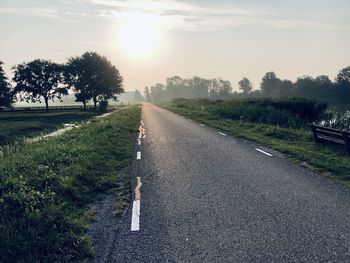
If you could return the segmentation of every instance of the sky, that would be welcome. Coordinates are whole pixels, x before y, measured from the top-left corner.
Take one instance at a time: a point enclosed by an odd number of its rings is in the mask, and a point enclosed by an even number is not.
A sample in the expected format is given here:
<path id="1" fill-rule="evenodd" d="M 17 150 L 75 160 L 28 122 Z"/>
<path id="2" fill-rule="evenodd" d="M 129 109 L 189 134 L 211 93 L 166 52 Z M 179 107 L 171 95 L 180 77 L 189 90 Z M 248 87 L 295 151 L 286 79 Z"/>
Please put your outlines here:
<path id="1" fill-rule="evenodd" d="M 333 80 L 339 70 L 350 65 L 350 1 L 346 0 L 270 0 L 194 1 L 164 0 L 160 1 L 144 0 L 138 1 L 126 0 L 0 0 L 0 60 L 5 63 L 5 72 L 12 78 L 11 67 L 17 64 L 41 58 L 63 63 L 70 57 L 80 55 L 86 51 L 95 51 L 107 57 L 119 70 L 125 81 L 125 90 L 130 91 L 165 82 L 166 77 L 177 75 L 186 78 L 197 76 L 208 78 L 221 78 L 231 81 L 234 90 L 238 90 L 238 81 L 245 77 L 251 80 L 255 88 L 259 87 L 261 79 L 266 72 L 273 71 L 282 79 L 289 79 L 294 81 L 299 77 L 306 75 L 314 76 L 326 74 Z"/>

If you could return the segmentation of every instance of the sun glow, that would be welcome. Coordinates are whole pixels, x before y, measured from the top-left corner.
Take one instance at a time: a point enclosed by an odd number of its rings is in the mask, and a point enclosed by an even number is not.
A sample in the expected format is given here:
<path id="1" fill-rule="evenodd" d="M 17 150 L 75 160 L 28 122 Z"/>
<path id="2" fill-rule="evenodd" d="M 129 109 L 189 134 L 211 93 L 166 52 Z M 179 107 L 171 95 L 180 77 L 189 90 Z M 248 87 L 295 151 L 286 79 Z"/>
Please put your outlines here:
<path id="1" fill-rule="evenodd" d="M 118 33 L 118 46 L 124 51 L 131 55 L 142 57 L 150 55 L 155 51 L 159 43 L 158 17 L 154 15 L 136 14 L 129 14 L 124 20 Z"/>

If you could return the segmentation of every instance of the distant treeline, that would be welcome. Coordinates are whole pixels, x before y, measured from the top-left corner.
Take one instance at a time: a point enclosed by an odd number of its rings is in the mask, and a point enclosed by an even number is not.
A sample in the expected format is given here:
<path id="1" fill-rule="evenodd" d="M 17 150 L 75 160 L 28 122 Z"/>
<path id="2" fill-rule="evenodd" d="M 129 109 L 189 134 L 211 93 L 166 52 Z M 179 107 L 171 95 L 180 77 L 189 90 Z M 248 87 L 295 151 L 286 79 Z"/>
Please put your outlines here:
<path id="1" fill-rule="evenodd" d="M 274 98 L 303 97 L 333 104 L 342 105 L 346 106 L 350 105 L 350 67 L 346 67 L 339 72 L 334 81 L 330 80 L 329 76 L 322 75 L 315 78 L 308 76 L 299 77 L 295 83 L 289 80 L 282 80 L 276 76 L 275 72 L 267 72 L 262 79 L 259 89 L 254 90 L 252 85 L 249 79 L 243 78 L 238 84 L 240 92 L 232 92 L 232 85 L 228 80 L 216 79 L 206 79 L 198 77 L 194 77 L 190 79 L 183 79 L 177 76 L 172 77 L 167 79 L 165 84 L 159 83 L 153 86 L 144 88 L 144 94 L 145 100 L 152 102 L 166 101 L 176 98 L 208 98 L 214 100 L 228 100 L 234 98 L 252 98 L 267 97 Z M 140 95 L 137 91 L 134 97 L 140 99 Z"/>
<path id="2" fill-rule="evenodd" d="M 85 52 L 83 55 L 69 58 L 66 64 L 59 64 L 49 60 L 37 59 L 30 62 L 17 65 L 12 68 L 14 73 L 13 81 L 14 85 L 12 86 L 5 74 L 0 60 L 0 108 L 9 107 L 16 101 L 37 102 L 44 102 L 47 112 L 49 109 L 49 102 L 56 100 L 62 101 L 62 98 L 67 95 L 69 90 L 73 91 L 77 102 L 83 103 L 85 110 L 88 101 L 92 100 L 95 110 L 99 102 L 101 107 L 106 108 L 108 99 L 117 100 L 117 95 L 124 92 L 123 85 L 123 79 L 118 70 L 106 57 L 100 55 L 95 52 Z"/>

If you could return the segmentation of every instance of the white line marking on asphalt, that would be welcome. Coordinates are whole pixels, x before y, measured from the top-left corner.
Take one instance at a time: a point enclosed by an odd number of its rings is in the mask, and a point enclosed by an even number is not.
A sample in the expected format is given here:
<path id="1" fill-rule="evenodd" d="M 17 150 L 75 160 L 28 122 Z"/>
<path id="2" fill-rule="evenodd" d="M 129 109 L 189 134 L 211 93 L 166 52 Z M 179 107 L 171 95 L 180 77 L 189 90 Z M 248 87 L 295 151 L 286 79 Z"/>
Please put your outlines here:
<path id="1" fill-rule="evenodd" d="M 204 124 L 200 124 L 200 126 L 204 127 L 205 125 Z"/>
<path id="2" fill-rule="evenodd" d="M 273 155 L 258 148 L 255 149 L 255 150 L 260 152 L 268 156 L 272 157 Z"/>
<path id="3" fill-rule="evenodd" d="M 139 231 L 140 229 L 140 200 L 137 200 L 133 201 L 132 217 L 131 224 L 131 231 Z"/>
<path id="4" fill-rule="evenodd" d="M 220 134 L 224 136 L 226 136 L 228 135 L 222 132 L 217 132 Z"/>
<path id="5" fill-rule="evenodd" d="M 131 227 L 131 231 L 139 231 L 140 227 L 140 209 L 141 191 L 140 191 L 142 184 L 141 179 L 142 178 L 138 176 L 136 179 L 137 179 L 137 181 L 135 189 L 135 195 L 134 199 L 132 212 Z"/>
<path id="6" fill-rule="evenodd" d="M 188 120 L 192 122 L 192 119 L 188 119 Z"/>
<path id="7" fill-rule="evenodd" d="M 137 179 L 137 184 L 135 188 L 135 201 L 138 200 L 142 199 L 141 198 L 141 191 L 140 191 L 142 184 L 141 179 L 142 178 L 138 176 L 136 179 Z"/>
<path id="8" fill-rule="evenodd" d="M 141 160 L 141 152 L 139 150 L 137 153 L 137 159 L 136 157 L 137 160 Z"/>

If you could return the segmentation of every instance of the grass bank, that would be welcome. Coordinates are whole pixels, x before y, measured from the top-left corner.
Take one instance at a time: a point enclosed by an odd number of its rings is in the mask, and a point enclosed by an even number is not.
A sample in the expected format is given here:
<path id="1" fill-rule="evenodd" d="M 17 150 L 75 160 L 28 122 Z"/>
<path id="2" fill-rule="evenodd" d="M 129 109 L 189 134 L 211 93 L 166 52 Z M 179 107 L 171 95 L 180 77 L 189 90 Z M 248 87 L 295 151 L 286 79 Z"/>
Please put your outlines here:
<path id="1" fill-rule="evenodd" d="M 243 108 L 239 102 L 239 109 L 241 116 L 241 120 L 236 120 L 225 118 L 226 114 L 219 110 L 225 106 L 220 103 L 203 100 L 176 100 L 159 105 L 169 110 L 219 129 L 224 131 L 236 137 L 244 138 L 250 140 L 255 141 L 285 154 L 293 161 L 297 163 L 305 162 L 312 167 L 313 170 L 326 176 L 334 179 L 350 187 L 350 158 L 346 153 L 343 147 L 331 144 L 316 144 L 311 133 L 307 127 L 299 124 L 300 120 L 294 115 L 292 125 L 298 123 L 297 127 L 291 128 L 286 125 L 266 124 L 259 122 L 262 119 L 261 112 L 257 107 L 255 110 L 249 109 L 245 112 L 240 110 Z M 265 116 L 277 116 L 281 117 L 281 123 L 288 123 L 290 112 L 283 111 L 279 116 L 277 111 L 273 110 L 272 113 L 265 114 Z M 257 118 L 257 123 L 252 119 L 250 114 L 256 114 Z M 228 112 L 236 112 L 236 109 L 232 108 Z M 277 119 L 271 119 L 270 123 L 275 123 Z M 234 108 L 234 103 L 225 105 L 230 105 Z M 244 120 L 249 119 L 249 121 Z"/>
<path id="2" fill-rule="evenodd" d="M 12 147 L 0 160 L 0 262 L 80 262 L 92 255 L 93 251 L 90 239 L 86 235 L 86 230 L 88 226 L 89 211 L 88 206 L 97 198 L 105 193 L 115 193 L 119 199 L 120 186 L 130 181 L 128 173 L 131 166 L 133 140 L 140 118 L 140 107 L 134 106 L 119 111 L 103 119 L 70 131 L 61 136 L 29 145 L 25 144 Z"/>
<path id="3" fill-rule="evenodd" d="M 32 137 L 42 133 L 50 132 L 60 127 L 65 123 L 69 123 L 82 121 L 90 118 L 96 115 L 96 112 L 90 111 L 72 110 L 74 111 L 53 111 L 48 113 L 42 112 L 0 112 L 0 145 L 5 144 L 11 143 L 15 141 L 24 137 Z"/>

